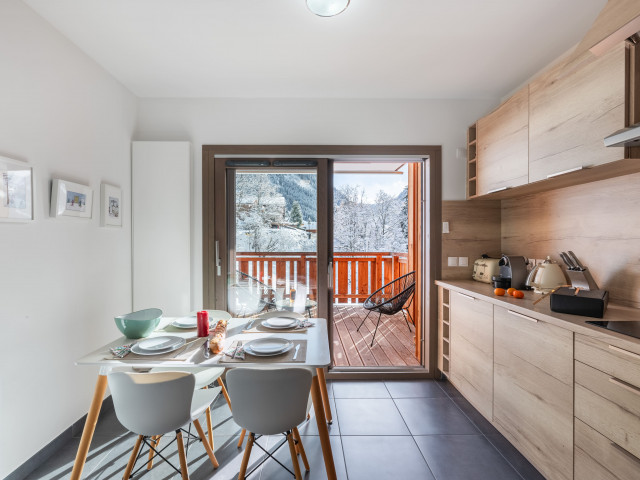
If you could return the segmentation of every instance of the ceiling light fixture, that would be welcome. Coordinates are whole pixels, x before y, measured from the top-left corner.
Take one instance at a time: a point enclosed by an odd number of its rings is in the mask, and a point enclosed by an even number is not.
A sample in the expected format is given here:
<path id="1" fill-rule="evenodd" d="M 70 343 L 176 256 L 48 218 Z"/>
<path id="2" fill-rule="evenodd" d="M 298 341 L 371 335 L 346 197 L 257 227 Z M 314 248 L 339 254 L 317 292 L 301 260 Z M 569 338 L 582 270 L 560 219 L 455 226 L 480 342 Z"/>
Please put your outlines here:
<path id="1" fill-rule="evenodd" d="M 306 0 L 307 6 L 310 11 L 315 14 L 322 17 L 329 17 L 337 15 L 343 12 L 348 6 L 351 0 Z"/>

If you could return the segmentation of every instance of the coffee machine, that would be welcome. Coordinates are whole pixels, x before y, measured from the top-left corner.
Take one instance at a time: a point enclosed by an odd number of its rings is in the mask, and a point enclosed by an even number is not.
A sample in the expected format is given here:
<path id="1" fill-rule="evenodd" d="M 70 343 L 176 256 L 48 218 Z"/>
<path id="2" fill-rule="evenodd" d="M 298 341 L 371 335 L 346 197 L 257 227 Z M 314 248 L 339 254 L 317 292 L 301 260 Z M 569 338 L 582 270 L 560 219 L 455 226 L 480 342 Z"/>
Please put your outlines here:
<path id="1" fill-rule="evenodd" d="M 526 285 L 526 281 L 528 274 L 527 266 L 529 262 L 524 256 L 518 256 L 502 255 L 502 256 L 499 262 L 499 269 L 500 277 L 503 281 L 508 279 L 508 283 L 512 287 L 520 290 L 527 289 Z"/>

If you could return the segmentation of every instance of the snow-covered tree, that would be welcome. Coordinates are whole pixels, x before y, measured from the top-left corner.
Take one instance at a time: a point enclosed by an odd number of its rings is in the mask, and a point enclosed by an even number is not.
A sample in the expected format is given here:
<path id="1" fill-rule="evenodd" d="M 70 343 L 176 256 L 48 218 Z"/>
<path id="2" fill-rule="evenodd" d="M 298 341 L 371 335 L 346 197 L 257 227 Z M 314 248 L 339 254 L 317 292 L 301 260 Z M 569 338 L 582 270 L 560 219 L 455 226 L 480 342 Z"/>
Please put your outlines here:
<path id="1" fill-rule="evenodd" d="M 300 205 L 298 201 L 297 200 L 293 202 L 293 203 L 290 215 L 290 219 L 292 223 L 299 227 L 303 223 L 303 219 Z"/>

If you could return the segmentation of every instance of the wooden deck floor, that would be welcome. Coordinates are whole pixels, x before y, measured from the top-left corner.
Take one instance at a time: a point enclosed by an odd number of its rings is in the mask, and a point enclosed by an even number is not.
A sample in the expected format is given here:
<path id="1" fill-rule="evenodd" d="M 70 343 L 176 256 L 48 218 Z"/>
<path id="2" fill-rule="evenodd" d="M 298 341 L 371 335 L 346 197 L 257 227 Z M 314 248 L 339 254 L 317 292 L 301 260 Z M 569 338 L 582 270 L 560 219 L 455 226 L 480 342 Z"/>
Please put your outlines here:
<path id="1" fill-rule="evenodd" d="M 402 313 L 391 316 L 383 316 L 380 322 L 373 347 L 370 346 L 378 316 L 371 313 L 359 332 L 355 331 L 367 314 L 366 310 L 359 305 L 333 305 L 333 363 L 335 367 L 356 366 L 360 367 L 391 366 L 418 366 L 419 363 L 415 356 L 415 328 L 412 324 L 410 333 Z"/>

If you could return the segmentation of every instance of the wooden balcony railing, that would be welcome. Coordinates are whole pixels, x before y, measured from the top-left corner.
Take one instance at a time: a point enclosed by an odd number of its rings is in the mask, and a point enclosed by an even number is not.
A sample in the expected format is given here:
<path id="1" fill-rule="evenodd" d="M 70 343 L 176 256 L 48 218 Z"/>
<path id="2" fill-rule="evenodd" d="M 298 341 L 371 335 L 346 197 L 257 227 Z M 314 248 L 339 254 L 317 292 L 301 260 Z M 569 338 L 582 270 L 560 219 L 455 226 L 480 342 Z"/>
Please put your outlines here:
<path id="1" fill-rule="evenodd" d="M 370 294 L 387 283 L 409 271 L 408 253 L 388 252 L 334 252 L 333 269 L 333 281 L 334 303 L 362 303 Z M 236 270 L 254 277 L 278 290 L 288 293 L 293 288 L 299 291 L 306 285 L 310 299 L 317 299 L 317 257 L 315 252 L 237 252 L 236 257 Z"/>

